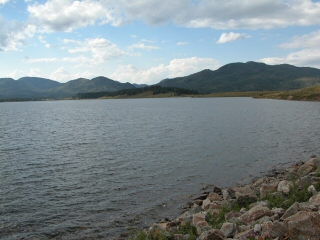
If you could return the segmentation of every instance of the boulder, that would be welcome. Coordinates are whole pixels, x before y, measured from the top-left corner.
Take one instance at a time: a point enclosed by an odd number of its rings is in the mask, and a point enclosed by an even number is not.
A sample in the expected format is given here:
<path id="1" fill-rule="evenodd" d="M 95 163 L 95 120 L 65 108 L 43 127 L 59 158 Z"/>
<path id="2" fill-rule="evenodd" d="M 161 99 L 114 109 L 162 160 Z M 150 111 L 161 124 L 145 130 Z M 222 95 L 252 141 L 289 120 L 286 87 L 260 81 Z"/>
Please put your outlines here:
<path id="1" fill-rule="evenodd" d="M 308 192 L 313 194 L 313 196 L 317 195 L 318 194 L 317 191 L 313 185 L 310 185 L 307 190 L 308 190 Z"/>
<path id="2" fill-rule="evenodd" d="M 238 233 L 238 229 L 236 224 L 235 223 L 225 222 L 221 228 L 220 231 L 223 232 L 223 233 L 227 238 L 232 237 L 236 234 Z"/>
<path id="3" fill-rule="evenodd" d="M 260 233 L 262 231 L 262 227 L 261 224 L 255 224 L 253 229 L 254 231 L 254 233 Z"/>
<path id="4" fill-rule="evenodd" d="M 296 202 L 294 204 L 290 206 L 284 214 L 281 219 L 283 219 L 283 220 L 295 214 L 299 211 L 299 204 L 300 203 Z"/>
<path id="5" fill-rule="evenodd" d="M 277 191 L 278 183 L 279 182 L 274 182 L 272 183 L 266 184 L 262 184 L 262 185 L 260 189 L 260 196 L 261 198 L 265 198 L 269 192 L 270 193 Z"/>
<path id="6" fill-rule="evenodd" d="M 320 158 L 311 158 L 311 159 L 301 166 L 300 167 L 297 172 L 297 174 L 301 177 L 305 176 L 314 171 L 320 166 Z"/>
<path id="7" fill-rule="evenodd" d="M 237 203 L 241 206 L 245 206 L 249 204 L 257 201 L 257 196 L 251 188 L 247 185 L 246 186 L 241 188 L 237 188 L 236 192 L 235 193 Z"/>
<path id="8" fill-rule="evenodd" d="M 277 189 L 278 192 L 282 192 L 286 194 L 288 194 L 290 192 L 290 188 L 294 185 L 293 184 L 291 181 L 283 180 L 279 182 Z"/>
<path id="9" fill-rule="evenodd" d="M 249 235 L 250 236 L 254 237 L 255 236 L 254 231 L 253 229 L 248 229 L 250 230 L 247 230 L 243 232 L 241 232 L 235 235 L 234 238 L 234 239 L 241 240 L 248 240 Z M 254 239 L 253 237 L 252 239 Z"/>
<path id="10" fill-rule="evenodd" d="M 206 231 L 201 234 L 197 239 L 198 240 L 225 240 L 226 238 L 226 236 L 221 231 L 216 229 L 211 229 L 213 230 Z"/>
<path id="11" fill-rule="evenodd" d="M 211 204 L 211 200 L 207 198 L 208 199 L 203 200 L 202 206 L 201 206 L 203 210 L 207 210 L 208 209 L 210 204 Z"/>
<path id="12" fill-rule="evenodd" d="M 195 226 L 200 222 L 206 221 L 207 213 L 208 212 L 201 212 L 199 213 L 193 214 L 193 217 L 192 222 L 194 226 L 195 224 Z"/>
<path id="13" fill-rule="evenodd" d="M 191 237 L 190 236 L 189 234 L 185 235 L 181 234 L 174 234 L 174 240 L 187 240 Z"/>
<path id="14" fill-rule="evenodd" d="M 285 212 L 285 209 L 281 208 L 273 208 L 271 211 L 273 215 L 283 216 Z"/>
<path id="15" fill-rule="evenodd" d="M 233 218 L 238 218 L 242 216 L 242 214 L 237 212 L 229 212 L 225 214 L 225 217 L 226 221 L 227 221 Z"/>
<path id="16" fill-rule="evenodd" d="M 241 220 L 248 224 L 261 218 L 265 216 L 272 216 L 272 213 L 270 209 L 266 207 L 257 206 L 251 209 L 240 217 Z"/>
<path id="17" fill-rule="evenodd" d="M 314 211 L 314 212 L 318 211 L 318 207 L 317 207 L 309 202 L 302 202 L 304 203 L 299 203 L 299 211 Z"/>
<path id="18" fill-rule="evenodd" d="M 193 215 L 193 214 L 198 213 L 204 210 L 199 206 L 198 206 L 194 208 L 192 208 L 186 211 L 181 215 L 177 218 L 177 221 L 182 222 L 180 221 L 184 221 L 188 222 L 192 221 Z"/>
<path id="19" fill-rule="evenodd" d="M 320 214 L 316 212 L 312 212 L 300 211 L 299 212 L 286 219 L 285 222 L 287 229 L 289 239 L 300 239 L 319 240 L 320 232 Z"/>
<path id="20" fill-rule="evenodd" d="M 285 224 L 277 221 L 273 222 L 270 221 L 262 225 L 262 231 L 261 236 L 264 240 L 265 239 L 268 237 L 274 238 L 279 237 L 280 240 L 284 239 L 286 232 L 286 228 Z"/>
<path id="21" fill-rule="evenodd" d="M 313 184 L 313 181 L 311 177 L 309 176 L 305 176 L 301 178 L 296 181 L 296 183 L 299 189 L 302 189 L 309 186 Z"/>
<path id="22" fill-rule="evenodd" d="M 310 203 L 315 206 L 319 208 L 320 206 L 320 193 L 314 196 L 309 199 L 309 203 Z"/>
<path id="23" fill-rule="evenodd" d="M 213 192 L 209 193 L 209 194 L 207 198 L 208 199 L 212 202 L 215 201 L 222 201 L 223 200 L 221 196 L 218 194 L 214 192 Z"/>

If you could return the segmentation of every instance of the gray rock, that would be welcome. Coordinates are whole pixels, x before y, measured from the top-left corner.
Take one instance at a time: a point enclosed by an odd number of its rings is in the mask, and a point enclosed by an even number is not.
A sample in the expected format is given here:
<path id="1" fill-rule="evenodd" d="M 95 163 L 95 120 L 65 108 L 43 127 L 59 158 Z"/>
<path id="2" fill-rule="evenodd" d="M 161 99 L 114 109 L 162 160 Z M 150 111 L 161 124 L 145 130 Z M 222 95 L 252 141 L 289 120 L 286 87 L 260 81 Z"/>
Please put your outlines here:
<path id="1" fill-rule="evenodd" d="M 301 211 L 284 220 L 287 227 L 287 231 L 288 233 L 289 239 L 300 239 L 319 240 L 320 232 L 320 214 L 316 212 L 311 212 Z"/>
<path id="2" fill-rule="evenodd" d="M 223 232 L 226 237 L 232 237 L 236 234 L 238 233 L 238 229 L 236 224 L 235 223 L 225 222 L 221 228 L 220 231 Z"/>
<path id="3" fill-rule="evenodd" d="M 213 230 L 203 232 L 197 239 L 198 240 L 225 240 L 226 238 L 226 236 L 221 231 L 216 229 L 211 229 Z"/>
<path id="4" fill-rule="evenodd" d="M 260 196 L 261 198 L 265 198 L 269 192 L 270 193 L 277 191 L 278 183 L 279 182 L 274 182 L 272 183 L 266 184 L 262 184 L 262 185 L 260 189 Z"/>
<path id="5" fill-rule="evenodd" d="M 309 176 L 305 176 L 301 178 L 296 181 L 296 183 L 299 189 L 302 189 L 306 187 L 311 185 L 313 182 L 312 178 Z"/>
<path id="6" fill-rule="evenodd" d="M 239 233 L 234 236 L 234 239 L 243 240 L 248 240 L 248 236 L 253 236 L 255 235 L 253 229 L 249 229 L 249 230 L 242 232 Z"/>
<path id="7" fill-rule="evenodd" d="M 265 216 L 272 216 L 272 213 L 270 209 L 266 207 L 257 206 L 251 209 L 240 217 L 241 220 L 248 224 L 261 218 Z"/>
<path id="8" fill-rule="evenodd" d="M 253 229 L 255 233 L 260 233 L 262 231 L 262 227 L 261 224 L 255 224 L 254 227 L 254 229 Z"/>
<path id="9" fill-rule="evenodd" d="M 284 239 L 286 232 L 286 228 L 285 224 L 281 223 L 277 221 L 273 222 L 268 222 L 262 225 L 262 230 L 261 237 L 264 239 L 268 237 L 270 237 L 274 238 L 279 237 L 280 240 Z"/>
<path id="10" fill-rule="evenodd" d="M 290 191 L 290 189 L 293 185 L 294 184 L 290 181 L 284 180 L 280 182 L 279 183 L 277 189 L 278 192 L 282 192 L 286 194 L 288 194 Z"/>
<path id="11" fill-rule="evenodd" d="M 317 207 L 309 202 L 302 202 L 304 203 L 299 203 L 299 211 L 314 211 L 314 212 L 318 211 L 318 207 Z"/>
<path id="12" fill-rule="evenodd" d="M 309 203 L 319 208 L 320 206 L 320 193 L 314 196 L 309 199 Z"/>
<path id="13" fill-rule="evenodd" d="M 275 215 L 279 215 L 280 217 L 283 216 L 284 212 L 285 214 L 285 209 L 281 208 L 274 208 L 270 211 Z"/>
<path id="14" fill-rule="evenodd" d="M 313 194 L 313 196 L 317 195 L 318 194 L 317 191 L 313 185 L 310 185 L 307 190 L 308 190 L 308 192 Z"/>
<path id="15" fill-rule="evenodd" d="M 221 196 L 218 194 L 214 192 L 213 192 L 209 193 L 209 194 L 207 198 L 208 199 L 212 202 L 215 201 L 222 201 L 223 200 Z"/>
<path id="16" fill-rule="evenodd" d="M 299 204 L 300 203 L 296 202 L 291 206 L 290 206 L 284 214 L 281 219 L 283 219 L 283 220 L 295 214 L 299 211 Z"/>
<path id="17" fill-rule="evenodd" d="M 240 206 L 244 206 L 257 201 L 257 196 L 251 188 L 247 185 L 246 186 L 241 188 L 237 188 L 235 194 L 237 201 L 237 202 Z"/>

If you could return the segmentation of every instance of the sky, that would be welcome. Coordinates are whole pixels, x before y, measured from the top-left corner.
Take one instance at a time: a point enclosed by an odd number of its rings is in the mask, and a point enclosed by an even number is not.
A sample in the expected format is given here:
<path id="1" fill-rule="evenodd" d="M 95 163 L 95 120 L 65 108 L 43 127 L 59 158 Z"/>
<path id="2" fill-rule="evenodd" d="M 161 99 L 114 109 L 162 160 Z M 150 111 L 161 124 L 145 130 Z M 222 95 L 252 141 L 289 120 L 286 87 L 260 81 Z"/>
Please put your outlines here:
<path id="1" fill-rule="evenodd" d="M 104 76 L 117 81 L 144 84 L 154 84 L 164 79 L 189 75 L 205 69 L 215 70 L 227 63 L 255 61 L 272 65 L 285 63 L 301 67 L 320 67 L 320 0 L 146 0 L 38 0 L 0 0 L 0 78 L 12 78 L 16 80 L 25 76 L 41 77 L 63 82 L 79 78 L 91 79 L 98 76 Z"/>

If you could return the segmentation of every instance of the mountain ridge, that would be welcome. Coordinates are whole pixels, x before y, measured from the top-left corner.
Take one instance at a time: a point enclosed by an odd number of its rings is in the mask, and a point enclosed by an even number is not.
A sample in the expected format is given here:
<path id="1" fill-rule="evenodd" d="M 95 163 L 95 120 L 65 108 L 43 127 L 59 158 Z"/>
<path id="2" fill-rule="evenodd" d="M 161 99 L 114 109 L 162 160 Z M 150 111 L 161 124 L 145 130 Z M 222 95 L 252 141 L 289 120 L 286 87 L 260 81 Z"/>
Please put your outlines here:
<path id="1" fill-rule="evenodd" d="M 201 71 L 182 77 L 170 78 L 164 79 L 155 85 L 166 87 L 174 87 L 193 90 L 203 93 L 232 92 L 261 91 L 273 91 L 292 90 L 320 85 L 320 69 L 308 67 L 298 67 L 288 64 L 272 65 L 268 65 L 264 63 L 250 61 L 245 63 L 238 62 L 225 65 L 216 70 L 205 69 Z M 66 98 L 74 96 L 78 93 L 93 92 L 113 92 L 125 89 L 132 89 L 141 87 L 146 85 L 140 84 L 122 83 L 103 76 L 98 76 L 90 80 L 85 78 L 74 79 L 64 83 L 59 82 L 45 78 L 33 77 L 24 77 L 17 80 L 10 78 L 0 78 L 0 99 L 21 98 Z"/>

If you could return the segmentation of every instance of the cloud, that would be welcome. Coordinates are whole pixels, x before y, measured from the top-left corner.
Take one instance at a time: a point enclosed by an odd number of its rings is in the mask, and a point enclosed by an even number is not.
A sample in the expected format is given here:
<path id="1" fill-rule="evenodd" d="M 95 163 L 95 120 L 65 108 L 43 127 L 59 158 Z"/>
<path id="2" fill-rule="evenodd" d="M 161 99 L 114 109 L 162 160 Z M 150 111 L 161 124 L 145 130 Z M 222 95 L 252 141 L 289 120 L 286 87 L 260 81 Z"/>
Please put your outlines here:
<path id="1" fill-rule="evenodd" d="M 146 45 L 143 43 L 136 43 L 138 44 L 134 44 L 128 47 L 130 50 L 139 49 L 147 50 L 147 51 L 159 49 L 159 47 L 158 46 Z"/>
<path id="2" fill-rule="evenodd" d="M 102 38 L 90 38 L 83 41 L 72 40 L 70 39 L 65 39 L 63 43 L 67 44 L 66 48 L 70 54 L 76 54 L 80 53 L 83 54 L 87 54 L 88 56 L 81 55 L 76 57 L 68 58 L 64 58 L 64 61 L 69 61 L 71 62 L 76 61 L 80 61 L 77 63 L 86 63 L 90 62 L 92 64 L 99 64 L 105 62 L 109 60 L 115 59 L 127 54 L 126 52 L 120 49 L 117 45 L 106 39 Z"/>
<path id="3" fill-rule="evenodd" d="M 124 82 L 132 82 L 139 83 L 154 84 L 166 78 L 171 78 L 184 76 L 200 71 L 204 69 L 210 69 L 214 70 L 220 67 L 220 63 L 216 60 L 211 58 L 203 58 L 191 57 L 193 58 L 178 59 L 174 59 L 170 61 L 169 65 L 160 64 L 159 66 L 153 67 L 147 70 L 140 70 L 133 65 L 120 65 L 118 68 L 110 77 L 119 81 Z"/>
<path id="4" fill-rule="evenodd" d="M 0 0 L 0 4 L 5 4 L 11 0 Z"/>
<path id="5" fill-rule="evenodd" d="M 88 71 L 73 73 L 68 72 L 64 67 L 61 67 L 51 73 L 50 78 L 51 79 L 61 82 L 66 82 L 75 79 L 81 78 L 85 78 L 90 79 L 94 77 L 94 76 L 95 75 Z"/>
<path id="6" fill-rule="evenodd" d="M 43 4 L 37 4 L 37 3 L 28 6 L 28 11 L 32 19 L 37 22 L 42 31 L 48 32 L 53 31 L 71 31 L 77 28 L 84 27 L 88 25 L 94 25 L 98 20 L 104 19 L 105 23 L 109 22 L 109 17 L 112 20 L 110 13 L 112 11 L 102 7 L 101 3 L 96 1 L 88 0 L 79 1 L 67 0 L 50 0 Z"/>
<path id="7" fill-rule="evenodd" d="M 53 62 L 57 62 L 60 60 L 56 58 L 39 58 L 37 59 L 28 59 L 28 61 L 26 62 L 31 63 L 46 63 Z"/>
<path id="8" fill-rule="evenodd" d="M 222 34 L 217 42 L 219 44 L 227 43 L 228 42 L 240 40 L 244 38 L 249 38 L 252 36 L 248 35 L 247 35 L 243 33 L 237 33 L 231 32 L 229 33 L 222 33 Z"/>
<path id="9" fill-rule="evenodd" d="M 178 42 L 177 45 L 180 46 L 186 45 L 190 43 L 188 42 Z"/>
<path id="10" fill-rule="evenodd" d="M 258 60 L 268 64 L 274 65 L 272 64 L 279 64 L 286 63 L 291 64 L 297 66 L 304 66 L 320 68 L 320 47 L 319 43 L 320 37 L 320 31 L 316 31 L 311 33 L 300 36 L 295 36 L 289 41 L 280 45 L 281 48 L 290 49 L 299 49 L 298 51 L 290 52 L 287 56 L 281 57 L 269 57 Z"/>
<path id="11" fill-rule="evenodd" d="M 0 51 L 6 51 L 4 52 L 15 51 L 19 51 L 22 46 L 27 43 L 27 39 L 33 37 L 36 31 L 36 26 L 34 25 L 23 23 L 15 22 L 11 22 L 4 20 L 0 15 Z"/>
<path id="12" fill-rule="evenodd" d="M 135 21 L 142 21 L 150 25 L 156 25 L 168 23 L 172 23 L 178 26 L 197 28 L 234 29 L 267 29 L 284 27 L 289 26 L 301 26 L 316 25 L 320 24 L 320 3 L 309 0 L 261 0 L 257 1 L 245 0 L 241 1 L 201 0 L 194 1 L 178 0 L 147 0 L 124 1 L 104 0 L 99 1 L 87 0 L 80 1 L 66 0 L 50 0 L 43 4 L 34 4 L 29 6 L 28 9 L 31 18 L 38 22 L 40 28 L 46 31 L 71 31 L 77 28 L 95 24 L 110 24 L 114 26 L 118 26 Z"/>

